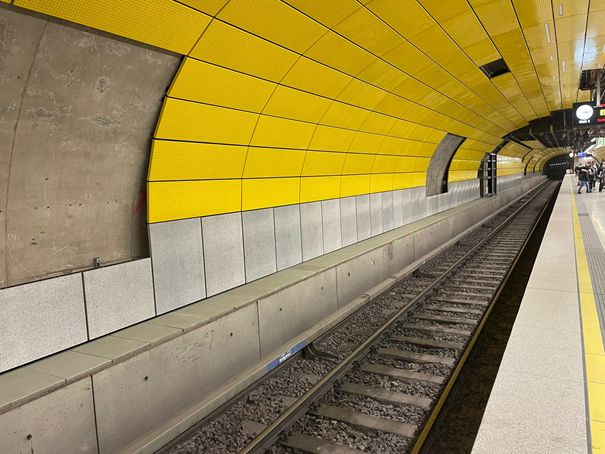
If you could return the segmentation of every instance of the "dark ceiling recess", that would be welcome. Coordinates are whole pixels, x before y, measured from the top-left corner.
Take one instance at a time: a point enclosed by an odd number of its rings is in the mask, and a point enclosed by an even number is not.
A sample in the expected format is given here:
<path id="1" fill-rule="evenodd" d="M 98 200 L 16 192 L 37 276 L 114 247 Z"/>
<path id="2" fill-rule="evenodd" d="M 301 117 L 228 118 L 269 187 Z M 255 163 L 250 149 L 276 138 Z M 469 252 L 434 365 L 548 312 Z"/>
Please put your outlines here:
<path id="1" fill-rule="evenodd" d="M 529 125 L 512 132 L 503 138 L 522 144 L 523 142 L 536 141 L 540 142 L 544 148 L 571 147 L 577 151 L 581 151 L 591 144 L 594 137 L 605 137 L 605 129 L 602 124 L 589 127 L 574 128 L 572 124 L 572 109 L 565 109 L 552 112 L 550 116 L 536 119 L 529 122 Z"/>
<path id="2" fill-rule="evenodd" d="M 479 67 L 485 75 L 490 79 L 510 72 L 510 70 L 506 63 L 503 59 L 498 59 Z"/>

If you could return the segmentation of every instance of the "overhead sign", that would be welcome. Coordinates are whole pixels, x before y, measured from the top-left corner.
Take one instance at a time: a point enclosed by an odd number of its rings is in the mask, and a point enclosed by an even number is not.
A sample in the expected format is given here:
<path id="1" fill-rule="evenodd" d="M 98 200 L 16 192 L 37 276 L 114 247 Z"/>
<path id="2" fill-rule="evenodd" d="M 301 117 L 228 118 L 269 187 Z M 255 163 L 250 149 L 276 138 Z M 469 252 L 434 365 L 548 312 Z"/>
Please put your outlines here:
<path id="1" fill-rule="evenodd" d="M 586 102 L 582 103 L 574 103 L 572 111 L 573 119 L 573 126 L 584 126 L 600 124 L 605 124 L 605 105 L 595 106 L 595 102 Z"/>

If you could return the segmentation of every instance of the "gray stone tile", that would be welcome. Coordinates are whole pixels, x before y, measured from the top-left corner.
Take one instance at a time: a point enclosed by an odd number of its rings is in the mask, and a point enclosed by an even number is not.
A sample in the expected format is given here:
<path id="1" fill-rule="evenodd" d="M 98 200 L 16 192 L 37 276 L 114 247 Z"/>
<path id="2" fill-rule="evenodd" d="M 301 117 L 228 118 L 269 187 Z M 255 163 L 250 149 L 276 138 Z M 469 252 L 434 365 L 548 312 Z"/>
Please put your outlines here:
<path id="1" fill-rule="evenodd" d="M 0 410 L 16 405 L 26 399 L 30 399 L 43 393 L 61 386 L 65 382 L 64 378 L 24 368 L 20 368 L 0 375 Z"/>
<path id="2" fill-rule="evenodd" d="M 515 325 L 530 326 L 549 329 L 568 331 L 575 333 L 580 333 L 580 323 L 578 294 L 573 292 L 528 288 L 525 291 L 520 309 L 515 320 Z"/>
<path id="3" fill-rule="evenodd" d="M 130 339 L 123 338 L 109 335 L 81 345 L 72 349 L 72 351 L 83 353 L 113 360 L 123 359 L 133 355 L 146 349 L 150 346 L 150 343 L 146 342 L 137 341 Z"/>
<path id="4" fill-rule="evenodd" d="M 393 224 L 394 228 L 400 227 L 404 224 L 403 211 L 403 190 L 396 190 L 392 192 L 393 198 Z"/>
<path id="5" fill-rule="evenodd" d="M 556 379 L 509 371 L 500 371 L 492 390 L 472 452 L 474 454 L 497 454 L 520 453 L 550 454 L 555 453 L 587 453 L 584 383 Z"/>
<path id="6" fill-rule="evenodd" d="M 340 199 L 322 200 L 322 218 L 323 242 L 324 254 L 338 249 L 342 247 L 341 221 L 341 214 Z"/>
<path id="7" fill-rule="evenodd" d="M 86 341 L 87 337 L 82 275 L 77 273 L 71 275 L 46 280 L 0 290 L 0 362 L 0 372 L 10 369 L 24 363 L 32 361 Z"/>
<path id="8" fill-rule="evenodd" d="M 67 380 L 72 380 L 77 377 L 81 377 L 86 374 L 90 374 L 106 366 L 111 363 L 110 359 L 68 350 L 33 363 L 26 366 L 27 369 L 63 378 Z"/>
<path id="9" fill-rule="evenodd" d="M 370 237 L 371 235 L 370 203 L 369 195 L 360 195 L 355 197 L 356 201 L 357 221 L 357 241 L 361 241 Z"/>
<path id="10" fill-rule="evenodd" d="M 357 242 L 357 223 L 356 200 L 354 196 L 340 199 L 341 217 L 341 225 L 342 245 L 343 247 Z"/>
<path id="11" fill-rule="evenodd" d="M 300 209 L 298 204 L 294 205 L 284 206 L 274 208 L 277 260 L 277 269 L 281 270 L 302 262 L 302 247 L 300 215 Z"/>
<path id="12" fill-rule="evenodd" d="M 313 202 L 300 205 L 302 241 L 302 251 L 303 261 L 309 260 L 323 254 L 323 235 L 321 202 Z"/>
<path id="13" fill-rule="evenodd" d="M 394 223 L 393 200 L 393 193 L 390 191 L 382 193 L 382 212 L 383 214 L 382 219 L 383 231 L 388 231 L 393 229 Z"/>
<path id="14" fill-rule="evenodd" d="M 206 297 L 202 243 L 201 220 L 198 218 L 153 224 L 149 225 L 150 244 L 153 270 L 157 313 L 161 314 L 199 300 Z"/>
<path id="15" fill-rule="evenodd" d="M 202 217 L 202 228 L 206 279 L 207 297 L 245 283 L 244 262 L 244 256 L 241 212 L 214 216 Z"/>
<path id="16" fill-rule="evenodd" d="M 90 340 L 155 316 L 155 312 L 151 266 L 151 260 L 149 258 L 83 272 L 89 332 Z"/>
<path id="17" fill-rule="evenodd" d="M 579 325 L 575 331 L 565 330 L 564 331 L 550 328 L 541 328 L 533 326 L 523 326 L 515 323 L 500 367 L 501 370 L 517 371 L 521 373 L 526 373 L 538 376 L 582 382 L 584 378 L 583 373 L 583 365 L 581 337 Z"/>
<path id="18" fill-rule="evenodd" d="M 249 282 L 277 271 L 276 257 L 276 245 L 274 219 L 272 208 L 242 212 L 244 240 L 245 267 L 246 281 Z"/>
<path id="19" fill-rule="evenodd" d="M 97 452 L 97 444 L 92 389 L 90 377 L 85 378 L 0 415 L 0 453 L 74 453 Z"/>
<path id="20" fill-rule="evenodd" d="M 375 236 L 383 232 L 383 210 L 382 193 L 374 193 L 369 195 L 370 199 L 370 210 L 371 232 L 371 236 Z"/>

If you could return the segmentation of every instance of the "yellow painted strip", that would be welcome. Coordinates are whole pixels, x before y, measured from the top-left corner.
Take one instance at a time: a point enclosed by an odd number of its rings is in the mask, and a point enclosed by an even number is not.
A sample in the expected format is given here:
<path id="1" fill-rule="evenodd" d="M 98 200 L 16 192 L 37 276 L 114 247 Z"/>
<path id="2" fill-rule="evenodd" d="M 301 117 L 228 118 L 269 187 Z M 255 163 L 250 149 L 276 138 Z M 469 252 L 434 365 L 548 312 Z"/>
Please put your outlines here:
<path id="1" fill-rule="evenodd" d="M 576 261 L 580 301 L 583 338 L 585 357 L 588 400 L 587 404 L 590 421 L 591 444 L 593 453 L 605 453 L 605 348 L 602 340 L 601 331 L 587 258 L 574 194 L 575 190 L 570 179 L 569 184 L 571 195 L 572 215 L 576 256 Z"/>

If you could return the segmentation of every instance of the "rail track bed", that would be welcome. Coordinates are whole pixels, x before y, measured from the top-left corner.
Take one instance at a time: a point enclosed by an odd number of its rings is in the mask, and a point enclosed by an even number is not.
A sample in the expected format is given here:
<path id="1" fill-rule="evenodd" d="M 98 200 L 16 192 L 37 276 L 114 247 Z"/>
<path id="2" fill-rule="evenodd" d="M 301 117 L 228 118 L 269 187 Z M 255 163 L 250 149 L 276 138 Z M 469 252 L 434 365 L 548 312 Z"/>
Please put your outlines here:
<path id="1" fill-rule="evenodd" d="M 312 350 L 295 356 L 250 389 L 185 433 L 162 450 L 173 454 L 190 453 L 332 453 L 336 454 L 375 453 L 381 454 L 415 452 L 419 449 L 508 277 L 557 185 L 548 182 L 537 188 L 427 263 L 314 342 Z"/>

